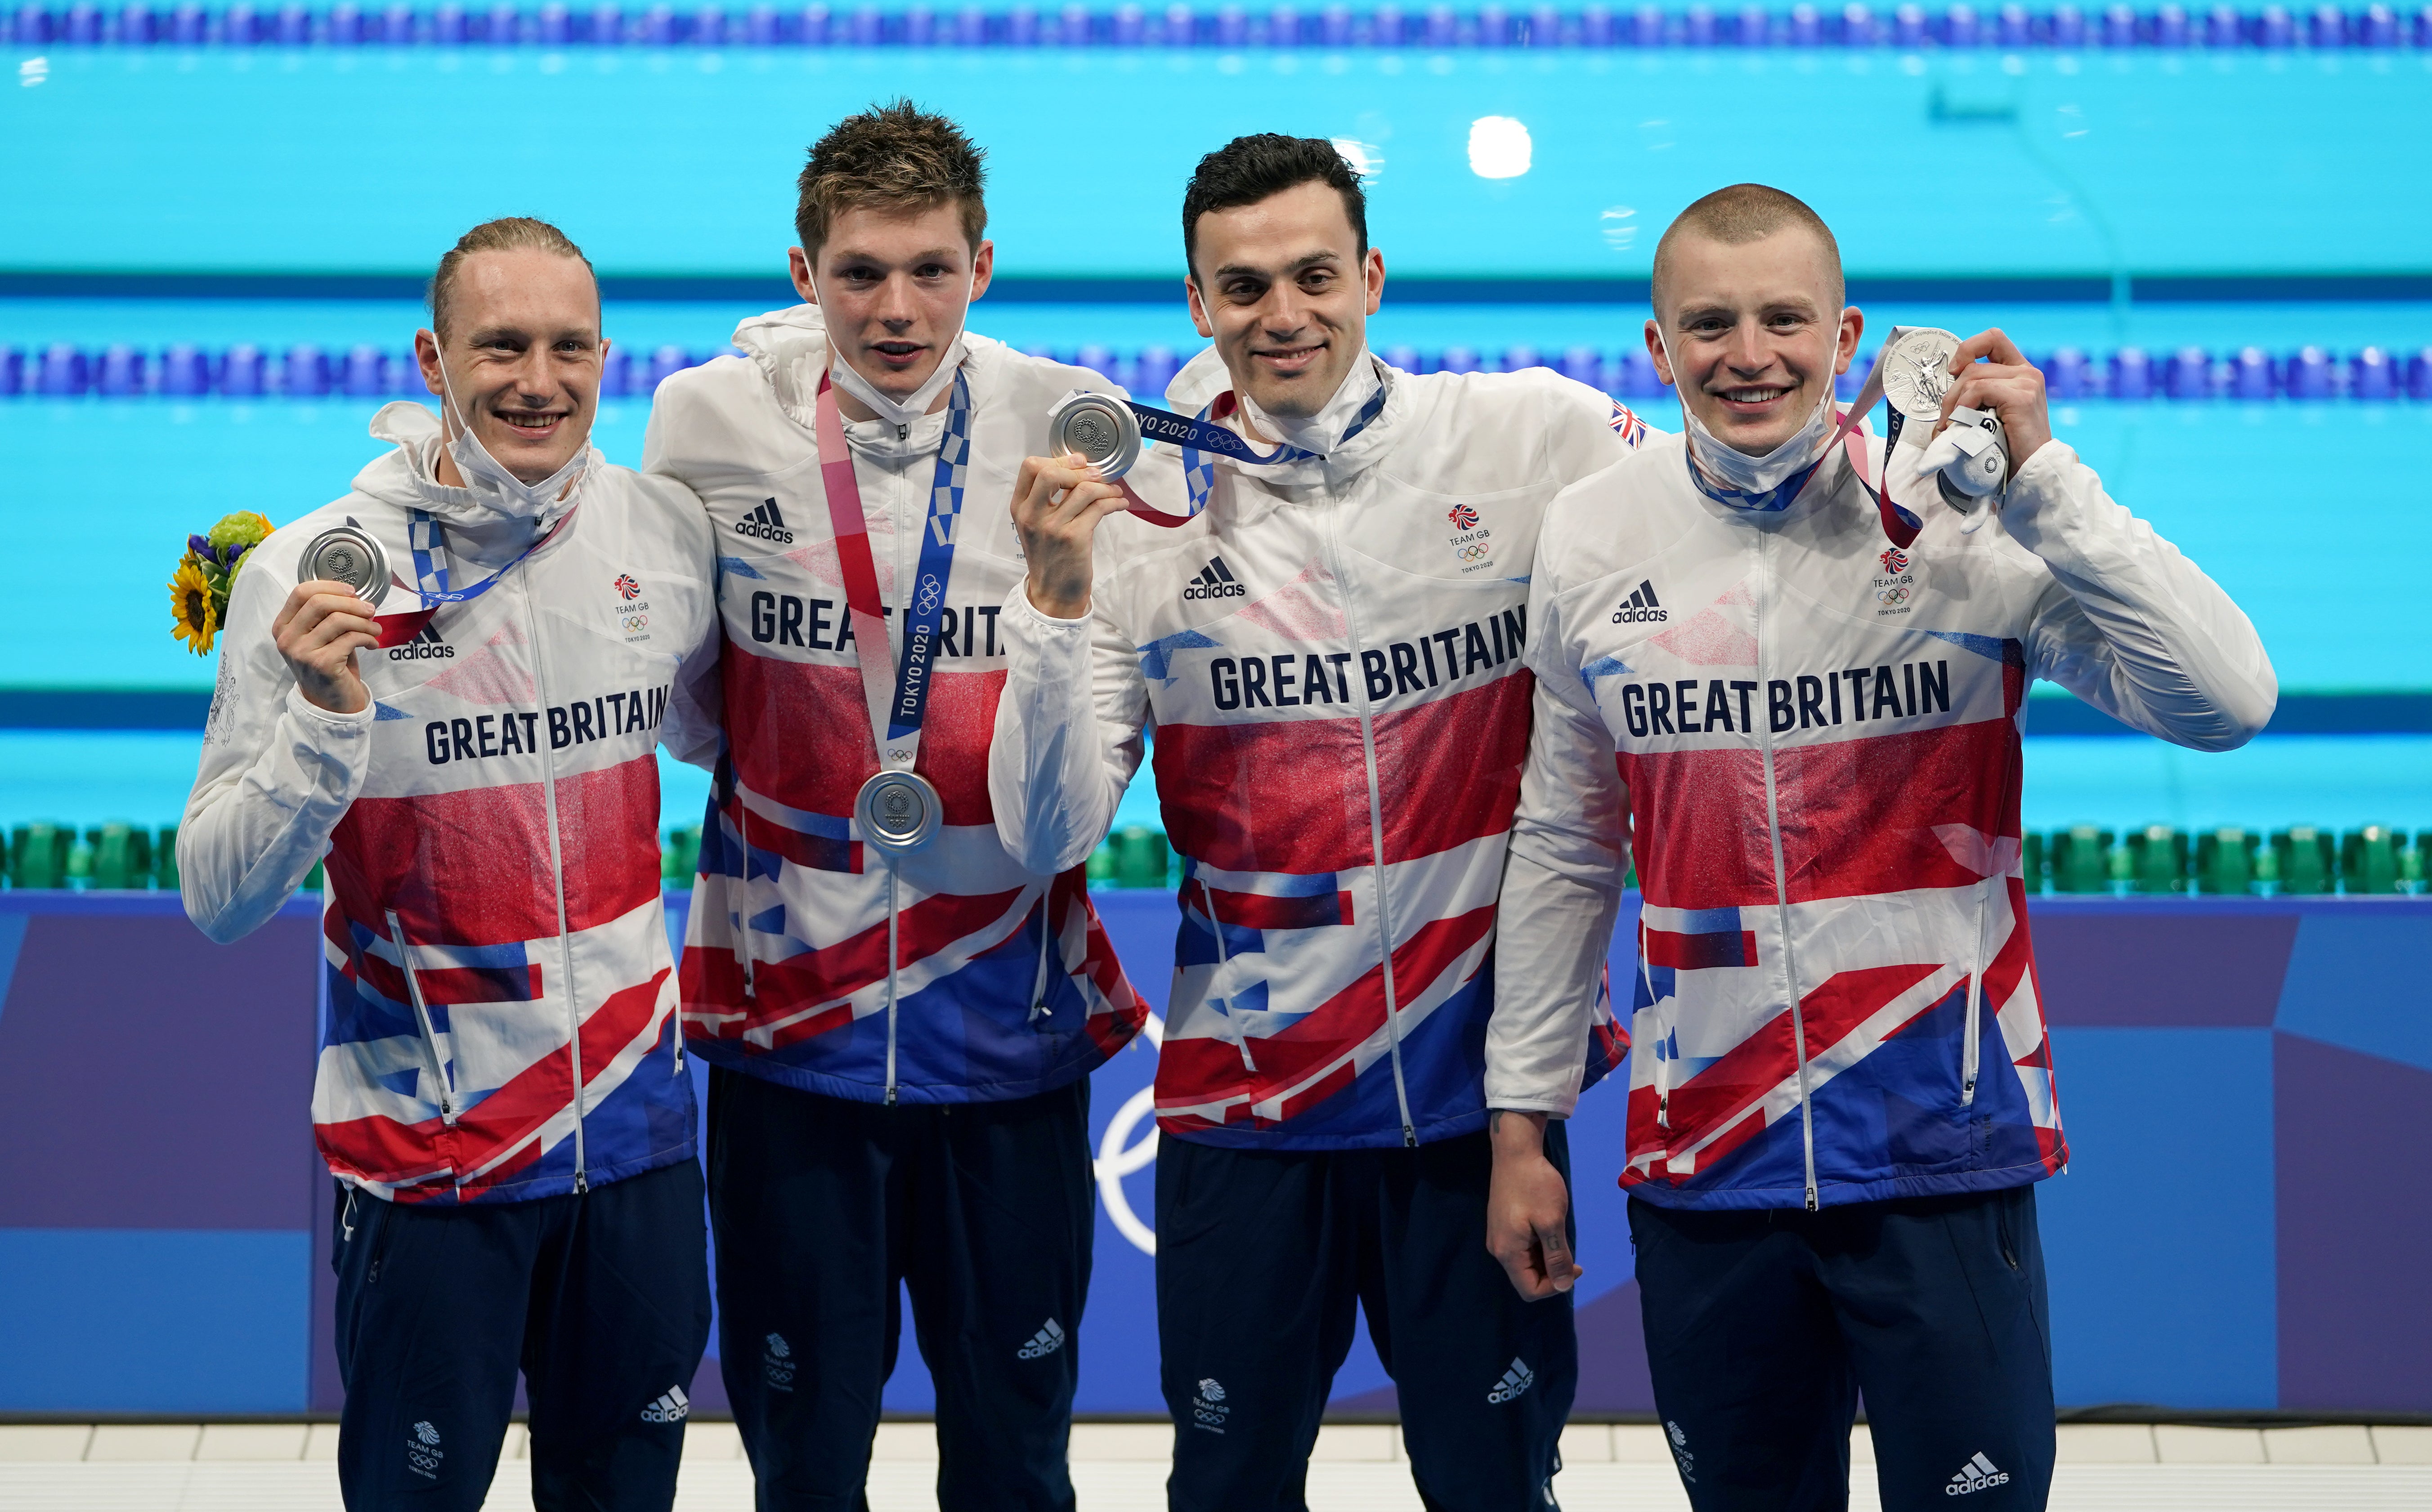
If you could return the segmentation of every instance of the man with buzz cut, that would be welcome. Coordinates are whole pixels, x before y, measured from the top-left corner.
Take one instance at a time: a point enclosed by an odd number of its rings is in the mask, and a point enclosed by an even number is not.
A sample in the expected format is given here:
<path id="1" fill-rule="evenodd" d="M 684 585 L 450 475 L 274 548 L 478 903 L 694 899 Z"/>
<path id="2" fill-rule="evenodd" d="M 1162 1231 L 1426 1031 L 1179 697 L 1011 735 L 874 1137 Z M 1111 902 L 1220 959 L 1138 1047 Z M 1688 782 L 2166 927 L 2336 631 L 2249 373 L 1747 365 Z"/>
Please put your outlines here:
<path id="1" fill-rule="evenodd" d="M 345 496 L 280 529 L 248 554 L 233 589 L 216 694 L 178 847 L 184 906 L 203 934 L 226 944 L 262 925 L 325 857 L 325 1007 L 312 1111 L 317 1145 L 338 1185 L 333 1238 L 337 1359 L 345 1392 L 336 1470 L 348 1508 L 472 1512 L 485 1503 L 522 1377 L 529 1400 L 532 1504 L 546 1512 L 669 1508 L 710 1312 L 694 1107 L 662 903 L 657 744 L 692 744 L 670 698 L 715 651 L 711 541 L 698 499 L 677 484 L 609 465 L 590 445 L 604 352 L 598 286 L 583 254 L 552 225 L 516 217 L 473 227 L 439 260 L 415 356 L 441 414 L 404 401 L 381 409 L 370 431 L 395 447 L 363 469 Z"/>
<path id="2" fill-rule="evenodd" d="M 1078 863 L 1105 833 L 1154 726 L 1157 785 L 1183 873 L 1175 974 L 1157 1072 L 1157 1274 L 1163 1387 L 1177 1429 L 1170 1504 L 1216 1512 L 1303 1509 L 1307 1462 L 1359 1310 L 1395 1385 L 1412 1474 L 1427 1506 L 1485 1512 L 1551 1504 L 1556 1444 L 1577 1381 L 1570 1300 L 1521 1301 L 1485 1249 L 1491 1145 L 1542 1124 L 1622 1055 L 1610 1024 L 1541 1075 L 1522 1114 L 1491 1130 L 1481 1080 L 1505 843 L 1528 732 L 1528 572 L 1541 514 L 1557 491 L 1627 456 L 1645 428 L 1605 395 L 1546 371 L 1416 376 L 1377 361 L 1363 335 L 1386 287 L 1384 256 L 1368 243 L 1361 181 L 1328 141 L 1258 134 L 1203 158 L 1183 197 L 1186 294 L 1197 328 L 1215 343 L 1179 374 L 1168 397 L 1204 428 L 1191 445 L 1159 445 L 1119 485 L 1059 457 L 1032 460 L 1013 506 L 1030 568 L 1002 624 L 1012 651 L 989 784 L 1006 846 L 1040 871 Z M 1561 1218 L 1529 1241 L 1564 1289 L 1576 1272 Z M 1561 1189 L 1562 1130 L 1545 1138 Z"/>
<path id="3" fill-rule="evenodd" d="M 1625 1174 L 1653 1391 L 1689 1502 L 1700 1512 L 1796 1512 L 1846 1506 L 1852 1417 L 1863 1393 L 1883 1507 L 2041 1508 L 2055 1446 L 2048 1308 L 2033 1184 L 2068 1164 L 2020 870 L 2021 737 L 2030 679 L 2045 676 L 2132 728 L 2201 751 L 2237 748 L 2269 720 L 2277 686 L 2255 630 L 2218 585 L 2105 492 L 2096 474 L 2051 432 L 2042 377 L 2001 332 L 1895 331 L 1882 365 L 1908 444 L 1876 441 L 1835 413 L 1832 385 L 1861 341 L 1832 235 L 1808 207 L 1779 190 L 1743 183 L 1690 205 L 1658 244 L 1646 343 L 1663 379 L 1678 388 L 1686 429 L 1568 489 L 1553 505 L 1536 550 L 1535 723 L 1505 887 L 1507 949 L 1487 1067 L 1490 1099 L 1534 1085 L 1589 1033 L 1627 862 L 1634 855 L 1642 894 Z M 1561 1218 L 1542 1154 L 1499 1149 L 1497 1219 L 1518 1235 Z"/>
<path id="4" fill-rule="evenodd" d="M 812 148 L 801 176 L 790 277 L 803 303 L 742 322 L 734 338 L 744 352 L 669 378 L 655 394 L 644 462 L 701 494 L 718 542 L 723 664 L 705 700 L 722 707 L 723 733 L 683 961 L 685 1028 L 710 1069 L 708 1192 L 717 1252 L 721 1367 L 765 1509 L 865 1506 L 863 1487 L 907 1285 L 918 1342 L 936 1385 L 941 1508 L 1039 1511 L 1074 1505 L 1065 1457 L 1095 1218 L 1087 1075 L 1139 1031 L 1146 1012 L 1117 966 L 1076 865 L 1029 868 L 999 843 L 986 776 L 1022 560 L 1004 504 L 1023 458 L 1045 447 L 1047 412 L 1073 388 L 1108 389 L 1098 374 L 1023 355 L 965 328 L 991 276 L 980 152 L 953 122 L 901 101 L 842 120 Z"/>

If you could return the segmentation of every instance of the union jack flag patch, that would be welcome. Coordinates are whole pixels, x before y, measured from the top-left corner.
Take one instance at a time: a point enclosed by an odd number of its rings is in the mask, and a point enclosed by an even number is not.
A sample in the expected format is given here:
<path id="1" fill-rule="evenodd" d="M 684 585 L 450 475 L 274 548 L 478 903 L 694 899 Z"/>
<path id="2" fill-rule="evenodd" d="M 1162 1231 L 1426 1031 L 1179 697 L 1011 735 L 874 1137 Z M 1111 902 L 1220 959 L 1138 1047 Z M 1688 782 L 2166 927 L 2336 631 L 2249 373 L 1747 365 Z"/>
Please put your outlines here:
<path id="1" fill-rule="evenodd" d="M 1609 426 L 1627 445 L 1634 449 L 1643 444 L 1647 434 L 1647 424 L 1630 409 L 1616 400 L 1613 404 Z"/>

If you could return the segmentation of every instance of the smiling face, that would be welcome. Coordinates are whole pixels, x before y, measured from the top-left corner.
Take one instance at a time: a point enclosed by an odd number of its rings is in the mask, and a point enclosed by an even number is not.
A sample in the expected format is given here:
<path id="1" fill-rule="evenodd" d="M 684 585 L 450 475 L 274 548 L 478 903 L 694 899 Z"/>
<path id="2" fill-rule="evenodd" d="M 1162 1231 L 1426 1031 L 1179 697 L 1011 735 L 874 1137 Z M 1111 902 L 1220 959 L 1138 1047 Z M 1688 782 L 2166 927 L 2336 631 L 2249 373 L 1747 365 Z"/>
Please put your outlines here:
<path id="1" fill-rule="evenodd" d="M 417 332 L 416 352 L 428 390 L 443 398 L 444 424 L 450 438 L 460 433 L 460 419 L 497 462 L 528 484 L 548 479 L 583 450 L 593 425 L 604 353 L 598 289 L 588 268 L 578 259 L 530 248 L 470 253 L 458 267 L 446 307 L 446 333 Z M 443 455 L 440 481 L 461 486 L 462 479 Z"/>
<path id="2" fill-rule="evenodd" d="M 1668 248 L 1656 294 L 1657 318 L 1647 325 L 1646 344 L 1664 380 L 1677 385 L 1683 404 L 1720 442 L 1748 456 L 1766 456 L 1801 429 L 1855 352 L 1864 321 L 1858 310 L 1842 307 L 1839 270 L 1820 241 L 1803 227 L 1789 225 L 1752 241 L 1730 244 L 1692 232 Z"/>
<path id="3" fill-rule="evenodd" d="M 1385 274 L 1381 252 L 1372 246 L 1363 257 L 1341 193 L 1323 181 L 1310 179 L 1250 205 L 1203 213 L 1194 227 L 1195 249 L 1187 297 L 1199 332 L 1212 338 L 1236 390 L 1273 415 L 1299 420 L 1317 414 L 1333 396 L 1363 347 L 1365 318 L 1379 309 Z"/>
<path id="4" fill-rule="evenodd" d="M 835 214 L 814 257 L 796 246 L 790 256 L 797 293 L 820 307 L 834 350 L 879 392 L 898 400 L 909 398 L 933 374 L 964 326 L 970 302 L 984 294 L 992 274 L 992 243 L 982 241 L 975 249 L 968 240 L 958 204 L 951 200 L 908 213 L 851 207 Z M 839 393 L 847 412 L 859 408 Z"/>

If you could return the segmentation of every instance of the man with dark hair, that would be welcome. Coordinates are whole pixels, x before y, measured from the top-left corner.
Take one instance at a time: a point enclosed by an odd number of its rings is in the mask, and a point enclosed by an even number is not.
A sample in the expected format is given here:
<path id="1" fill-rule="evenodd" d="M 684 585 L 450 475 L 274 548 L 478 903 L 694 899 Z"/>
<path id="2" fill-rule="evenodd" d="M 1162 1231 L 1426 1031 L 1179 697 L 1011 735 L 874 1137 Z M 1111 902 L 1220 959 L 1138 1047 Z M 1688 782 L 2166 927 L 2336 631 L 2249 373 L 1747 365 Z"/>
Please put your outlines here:
<path id="1" fill-rule="evenodd" d="M 1245 1512 L 1303 1507 L 1308 1453 L 1360 1310 L 1394 1382 L 1415 1483 L 1427 1506 L 1496 1511 L 1550 1504 L 1557 1439 L 1576 1386 L 1569 1231 L 1560 1218 L 1530 1239 L 1564 1294 L 1528 1303 L 1506 1283 L 1485 1242 L 1492 1145 L 1567 1115 L 1580 1088 L 1621 1058 L 1611 1025 L 1496 1105 L 1513 1110 L 1492 1131 L 1478 1056 L 1489 1026 L 1497 894 L 1528 727 L 1528 563 L 1543 510 L 1557 491 L 1628 454 L 1645 428 L 1607 396 L 1548 372 L 1410 375 L 1376 360 L 1363 335 L 1386 285 L 1383 254 L 1366 244 L 1363 186 L 1327 141 L 1246 136 L 1203 159 L 1186 194 L 1187 300 L 1212 343 L 1168 390 L 1174 407 L 1232 430 L 1231 452 L 1157 447 L 1137 474 L 1168 523 L 1123 512 L 1134 499 L 1067 459 L 1033 459 L 1014 504 L 1030 570 L 1005 620 L 1013 651 L 990 777 L 1007 847 L 1042 870 L 1080 861 L 1104 834 L 1154 723 L 1157 786 L 1184 875 L 1175 977 L 1157 1073 L 1157 1277 L 1163 1386 L 1177 1428 L 1172 1506 Z"/>
<path id="2" fill-rule="evenodd" d="M 745 352 L 670 378 L 654 396 L 644 465 L 684 479 L 704 497 L 720 546 L 724 664 L 701 701 L 722 708 L 723 733 L 682 967 L 686 1030 L 711 1068 L 708 1186 L 717 1253 L 722 1369 L 766 1509 L 860 1505 L 883 1386 L 897 1357 L 899 1289 L 908 1285 L 917 1337 L 936 1383 L 941 1507 L 1053 1509 L 1074 1504 L 1065 1457 L 1094 1219 L 1087 1074 L 1137 1033 L 1146 1014 L 1114 961 L 1077 865 L 1027 869 L 998 842 L 985 779 L 1006 644 L 1001 616 L 1024 570 L 1002 501 L 1023 457 L 1045 447 L 1047 411 L 1072 388 L 1107 388 L 1099 375 L 1021 354 L 965 328 L 991 276 L 980 152 L 953 122 L 901 101 L 841 121 L 812 148 L 802 175 L 791 277 L 804 303 L 742 322 L 734 340 Z"/>
<path id="3" fill-rule="evenodd" d="M 1835 414 L 1833 382 L 1861 340 L 1832 240 L 1810 209 L 1774 189 L 1740 184 L 1689 207 L 1659 244 L 1647 348 L 1680 398 L 1686 430 L 1567 489 L 1551 508 L 1536 550 L 1535 721 L 1506 882 L 1506 954 L 1489 1081 L 1533 1075 L 1552 1048 L 1589 1034 L 1625 869 L 1632 854 L 1643 891 L 1625 1173 L 1655 1398 L 1691 1504 L 1701 1512 L 1846 1507 L 1850 1425 L 1863 1392 L 1883 1506 L 2042 1507 L 2055 1453 L 2049 1318 L 2033 1185 L 2069 1162 L 2029 938 L 2020 839 L 2021 735 L 2030 680 L 2046 676 L 2133 728 L 2198 750 L 2238 747 L 2269 720 L 2277 686 L 2253 626 L 2215 583 L 2120 504 L 2050 427 L 2042 378 L 2002 333 L 1909 332 L 1886 344 L 1900 441 L 1876 442 Z M 2009 463 L 1975 499 L 1938 481 L 1985 412 L 1997 415 Z M 1544 1156 L 1499 1151 L 1495 1183 L 1553 1199 Z M 1537 1225 L 1561 1216 L 1531 1199 L 1513 1215 Z"/>
<path id="4" fill-rule="evenodd" d="M 697 499 L 678 484 L 609 465 L 589 444 L 603 353 L 598 288 L 582 252 L 552 225 L 515 217 L 474 227 L 440 262 L 415 355 L 442 414 L 404 401 L 381 409 L 371 432 L 396 448 L 363 469 L 347 496 L 280 529 L 249 554 L 237 581 L 198 772 L 180 833 L 180 881 L 189 916 L 210 938 L 228 943 L 269 920 L 324 857 L 326 1001 L 312 1111 L 317 1146 L 339 1185 L 334 1238 L 337 1360 L 346 1390 L 337 1470 L 347 1507 L 473 1510 L 483 1505 L 514 1408 L 519 1366 L 529 1397 L 532 1503 L 542 1509 L 669 1507 L 710 1312 L 692 1096 L 661 899 L 657 744 L 693 739 L 669 714 L 672 687 L 714 653 L 713 545 Z M 384 558 L 385 570 L 347 581 L 304 570 Z"/>

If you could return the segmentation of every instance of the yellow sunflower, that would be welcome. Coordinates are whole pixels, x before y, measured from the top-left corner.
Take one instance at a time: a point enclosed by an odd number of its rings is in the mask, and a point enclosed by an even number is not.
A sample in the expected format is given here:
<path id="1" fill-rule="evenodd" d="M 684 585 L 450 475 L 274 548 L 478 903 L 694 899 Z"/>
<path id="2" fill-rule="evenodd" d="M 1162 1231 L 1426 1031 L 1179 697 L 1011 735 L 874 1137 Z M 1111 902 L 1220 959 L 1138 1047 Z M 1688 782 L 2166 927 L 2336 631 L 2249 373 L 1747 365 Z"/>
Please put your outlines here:
<path id="1" fill-rule="evenodd" d="M 180 563 L 168 585 L 172 595 L 173 634 L 199 657 L 210 653 L 221 625 L 220 611 L 209 580 L 197 563 L 189 558 Z"/>

